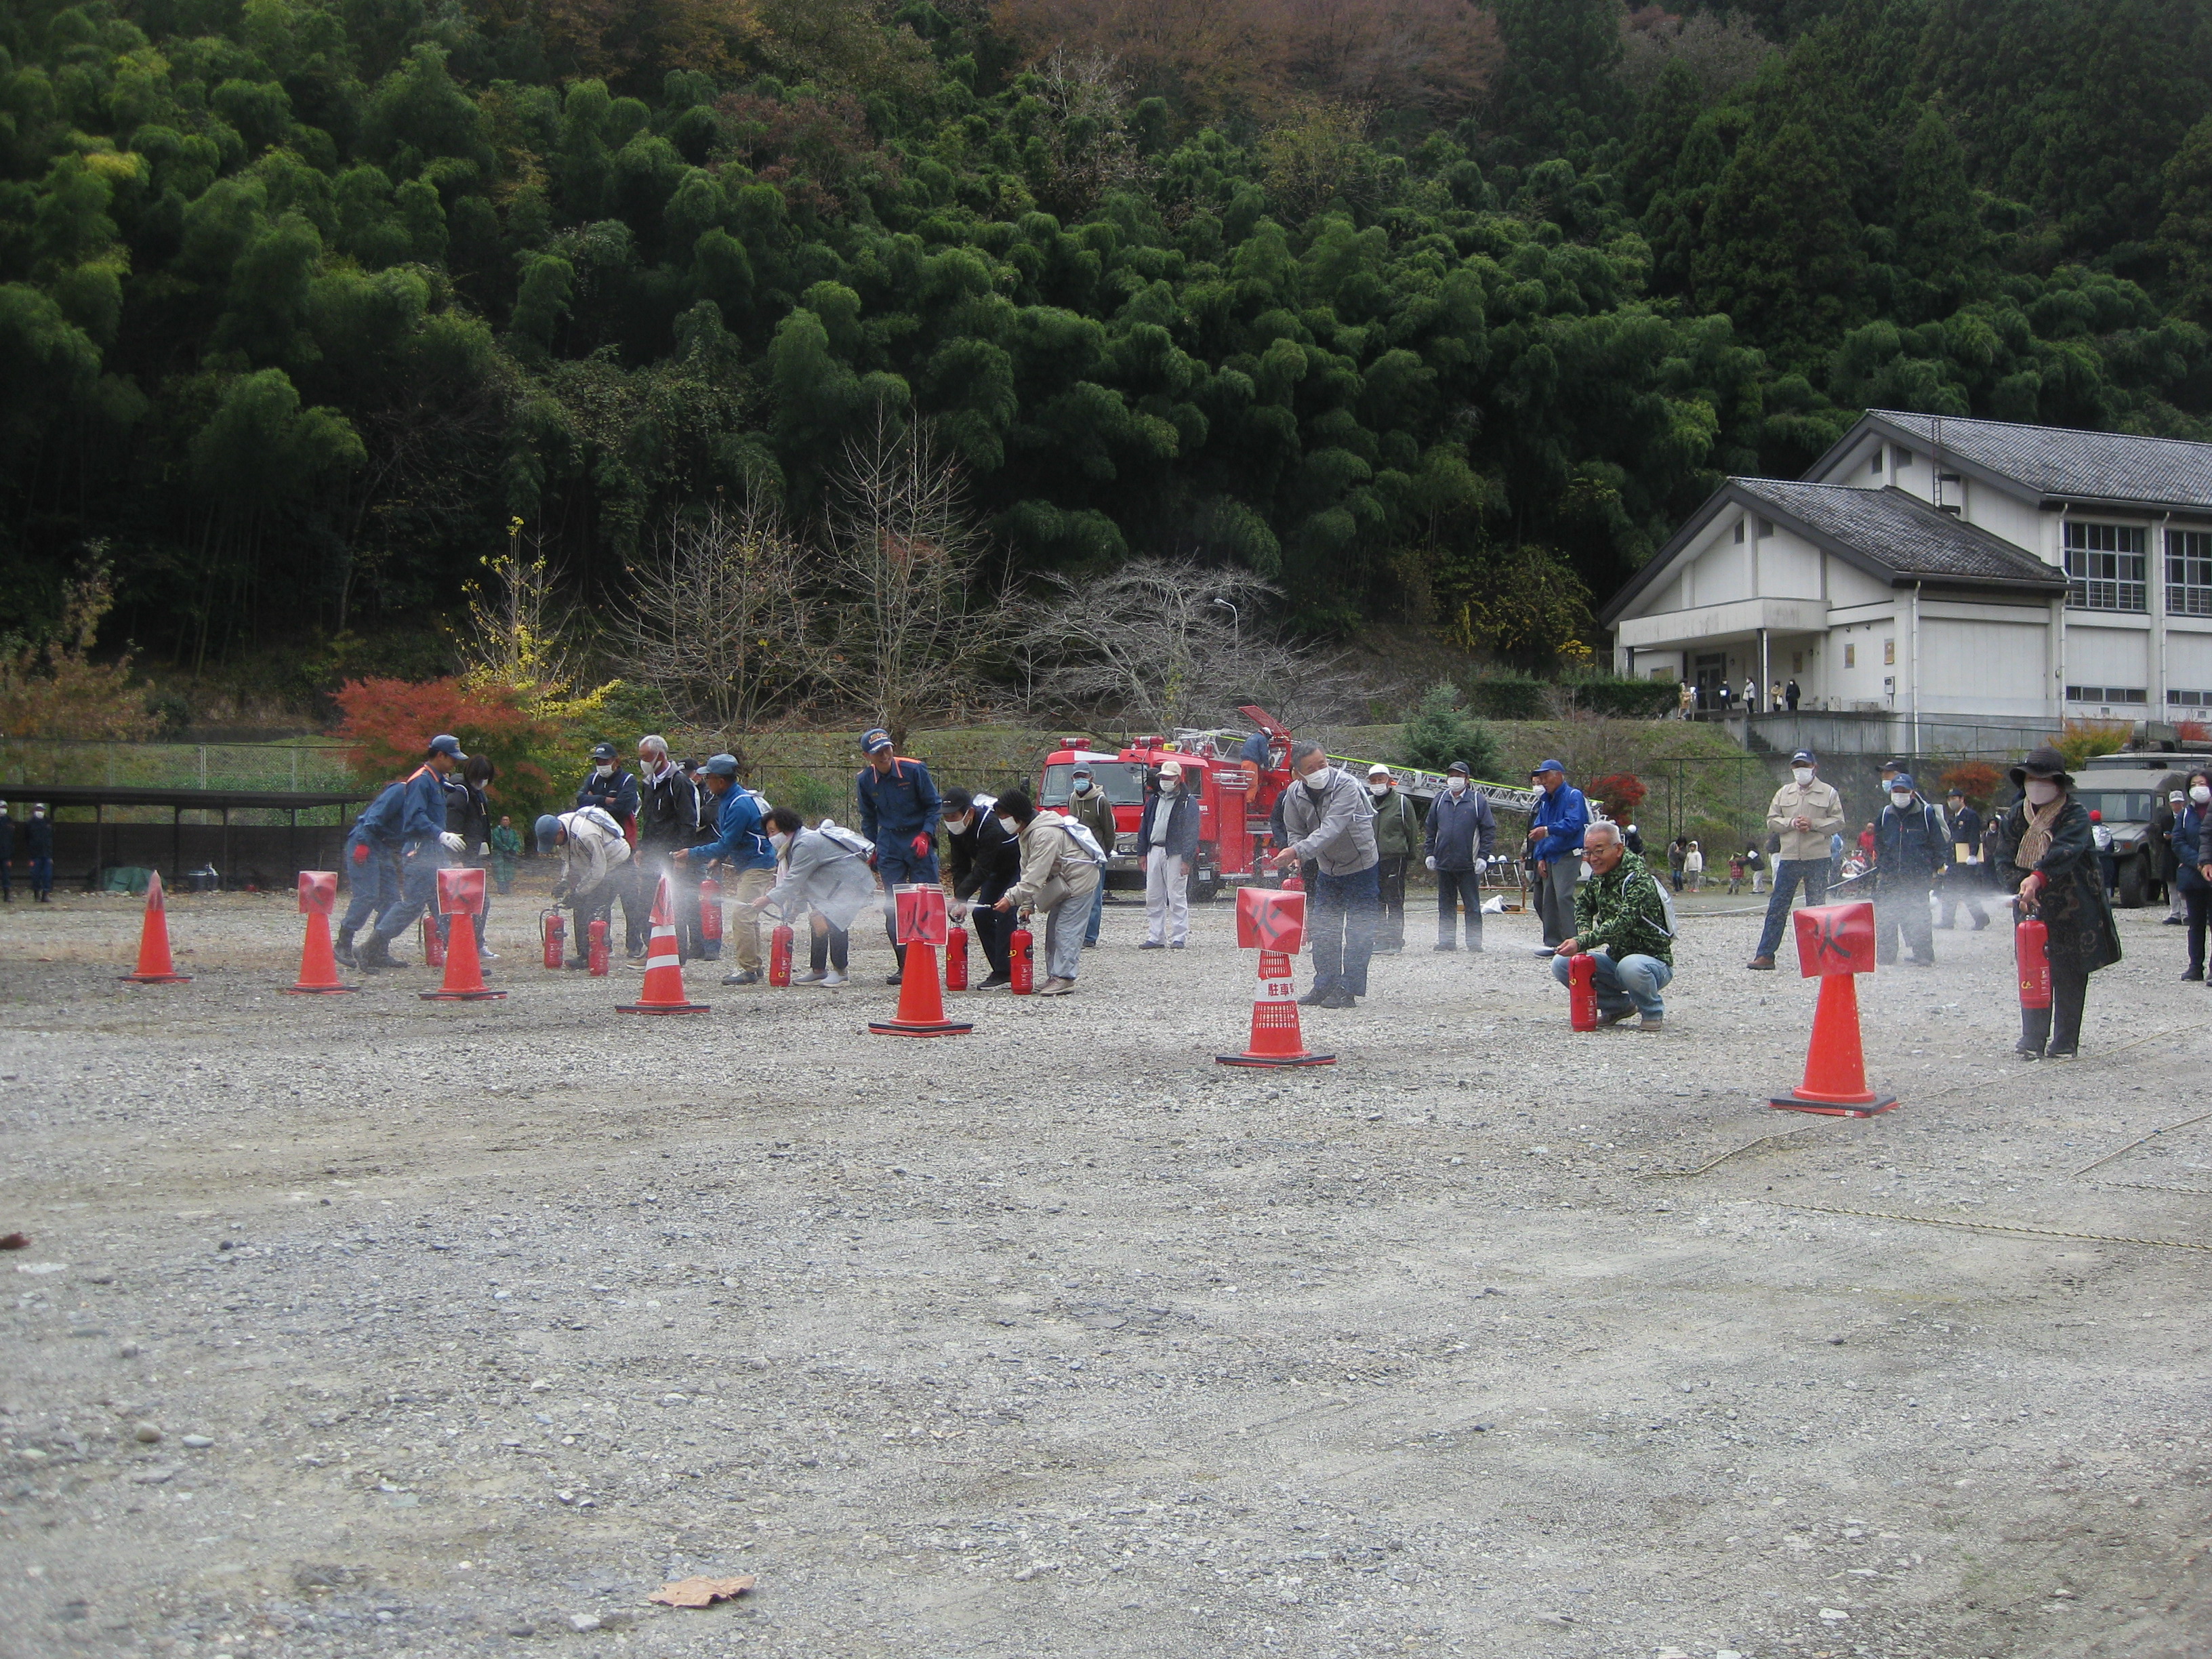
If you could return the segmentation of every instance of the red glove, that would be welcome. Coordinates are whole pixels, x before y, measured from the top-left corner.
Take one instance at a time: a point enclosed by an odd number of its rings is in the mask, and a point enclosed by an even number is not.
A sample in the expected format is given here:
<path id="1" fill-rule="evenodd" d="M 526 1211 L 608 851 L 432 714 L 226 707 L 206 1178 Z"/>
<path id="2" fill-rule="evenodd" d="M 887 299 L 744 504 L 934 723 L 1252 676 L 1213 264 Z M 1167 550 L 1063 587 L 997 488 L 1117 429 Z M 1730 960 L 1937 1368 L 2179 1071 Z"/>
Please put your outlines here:
<path id="1" fill-rule="evenodd" d="M 918 857 L 927 857 L 933 848 L 933 839 L 926 832 L 916 835 L 912 844 L 914 851 Z"/>
<path id="2" fill-rule="evenodd" d="M 368 848 L 365 844 L 356 842 L 353 849 L 352 855 L 353 862 L 361 863 L 368 861 L 369 856 Z"/>

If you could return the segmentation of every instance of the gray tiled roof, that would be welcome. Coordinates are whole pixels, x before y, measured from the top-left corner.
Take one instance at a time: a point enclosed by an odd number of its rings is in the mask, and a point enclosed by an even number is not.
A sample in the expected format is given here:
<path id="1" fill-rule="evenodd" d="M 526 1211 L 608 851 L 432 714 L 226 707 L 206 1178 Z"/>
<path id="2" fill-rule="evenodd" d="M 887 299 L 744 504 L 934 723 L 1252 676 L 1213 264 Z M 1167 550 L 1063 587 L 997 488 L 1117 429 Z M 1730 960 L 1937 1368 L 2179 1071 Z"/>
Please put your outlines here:
<path id="1" fill-rule="evenodd" d="M 1940 439 L 1944 455 L 2017 483 L 2046 498 L 2137 501 L 2166 506 L 2212 507 L 2212 444 L 1946 416 L 1941 421 Z M 1867 415 L 1917 439 L 1923 447 L 1932 449 L 1939 439 L 1936 419 L 1929 415 L 1876 410 Z"/>
<path id="2" fill-rule="evenodd" d="M 1938 510 L 1915 496 L 1893 487 L 1874 489 L 1758 478 L 1731 478 L 1729 486 L 1815 534 L 1842 544 L 1900 578 L 1979 583 L 2023 583 L 2053 589 L 2064 586 L 2063 574 L 2008 541 Z"/>

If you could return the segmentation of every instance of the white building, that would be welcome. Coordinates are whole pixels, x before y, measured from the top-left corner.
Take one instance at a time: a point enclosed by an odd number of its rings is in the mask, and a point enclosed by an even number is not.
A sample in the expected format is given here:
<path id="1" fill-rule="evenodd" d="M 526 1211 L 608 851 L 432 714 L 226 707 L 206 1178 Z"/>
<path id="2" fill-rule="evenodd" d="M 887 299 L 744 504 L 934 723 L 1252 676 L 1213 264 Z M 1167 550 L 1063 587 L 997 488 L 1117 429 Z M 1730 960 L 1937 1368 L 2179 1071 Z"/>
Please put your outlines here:
<path id="1" fill-rule="evenodd" d="M 1601 612 L 1620 672 L 1717 685 L 1797 682 L 1805 708 L 1922 717 L 2192 719 L 2212 708 L 2212 445 L 1874 410 L 1813 466 L 1803 482 L 1730 477 Z"/>

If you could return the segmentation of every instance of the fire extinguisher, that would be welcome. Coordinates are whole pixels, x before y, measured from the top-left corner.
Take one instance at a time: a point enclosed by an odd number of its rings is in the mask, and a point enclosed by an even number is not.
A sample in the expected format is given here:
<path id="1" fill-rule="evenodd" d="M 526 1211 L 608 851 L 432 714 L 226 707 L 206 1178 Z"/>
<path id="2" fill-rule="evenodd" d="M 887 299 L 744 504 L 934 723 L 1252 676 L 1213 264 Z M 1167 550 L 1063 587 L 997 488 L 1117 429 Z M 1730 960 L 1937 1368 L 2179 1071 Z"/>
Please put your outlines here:
<path id="1" fill-rule="evenodd" d="M 723 915 L 721 905 L 721 889 L 719 881 L 710 877 L 702 880 L 699 889 L 701 909 L 700 933 L 702 942 L 717 943 L 723 938 Z"/>
<path id="2" fill-rule="evenodd" d="M 1012 991 L 1018 995 L 1032 994 L 1035 981 L 1033 950 L 1034 936 L 1025 923 L 1020 923 L 1012 930 L 1008 941 L 1009 970 Z"/>
<path id="3" fill-rule="evenodd" d="M 767 981 L 772 988 L 787 988 L 791 985 L 795 933 L 792 925 L 781 921 L 772 931 Z"/>
<path id="4" fill-rule="evenodd" d="M 587 929 L 588 946 L 588 971 L 592 976 L 606 976 L 610 970 L 610 958 L 607 941 L 608 924 L 605 918 L 592 920 Z"/>
<path id="5" fill-rule="evenodd" d="M 1293 866 L 1282 880 L 1279 890 L 1289 892 L 1304 892 L 1304 887 L 1302 874 L 1297 867 Z"/>
<path id="6" fill-rule="evenodd" d="M 446 959 L 445 942 L 436 925 L 436 919 L 426 913 L 421 921 L 424 965 L 430 968 L 442 968 Z"/>
<path id="7" fill-rule="evenodd" d="M 2049 1008 L 2052 1002 L 2051 976 L 2047 951 L 2048 927 L 2039 918 L 2030 915 L 2021 920 L 2014 930 L 2021 1005 L 2025 1009 L 2037 1010 Z"/>
<path id="8" fill-rule="evenodd" d="M 954 927 L 949 930 L 945 949 L 945 986 L 947 990 L 963 991 L 969 988 L 968 960 L 968 932 L 964 927 Z"/>
<path id="9" fill-rule="evenodd" d="M 1599 1011 L 1594 981 L 1595 963 L 1590 954 L 1585 951 L 1569 958 L 1569 982 L 1571 1030 L 1580 1032 L 1597 1030 L 1599 1024 Z"/>
<path id="10" fill-rule="evenodd" d="M 565 943 L 565 920 L 558 908 L 550 908 L 541 914 L 542 961 L 545 969 L 556 971 L 562 968 Z"/>

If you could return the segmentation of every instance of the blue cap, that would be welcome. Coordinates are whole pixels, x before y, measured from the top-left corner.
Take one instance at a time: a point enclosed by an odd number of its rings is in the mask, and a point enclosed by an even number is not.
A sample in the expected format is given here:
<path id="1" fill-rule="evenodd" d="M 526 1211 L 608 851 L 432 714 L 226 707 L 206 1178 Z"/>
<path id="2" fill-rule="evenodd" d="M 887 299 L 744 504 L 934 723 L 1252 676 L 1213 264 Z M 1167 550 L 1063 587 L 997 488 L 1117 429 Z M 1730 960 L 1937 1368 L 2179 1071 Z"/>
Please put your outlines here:
<path id="1" fill-rule="evenodd" d="M 702 766 L 700 769 L 703 775 L 719 776 L 733 779 L 738 775 L 738 765 L 733 755 L 725 752 L 710 757 Z"/>
<path id="2" fill-rule="evenodd" d="M 860 735 L 860 745 L 865 754 L 872 754 L 892 747 L 892 740 L 887 731 L 880 727 L 870 729 Z"/>
<path id="3" fill-rule="evenodd" d="M 1791 756 L 1791 764 L 1815 765 L 1815 758 L 1810 750 L 1800 750 Z"/>
<path id="4" fill-rule="evenodd" d="M 539 816 L 536 822 L 534 828 L 538 850 L 542 854 L 550 853 L 554 850 L 562 830 L 560 820 L 551 813 Z"/>
<path id="5" fill-rule="evenodd" d="M 465 761 L 468 757 L 463 751 L 456 738 L 448 734 L 441 734 L 432 738 L 426 752 L 444 754 L 458 761 Z"/>
<path id="6" fill-rule="evenodd" d="M 1564 775 L 1566 769 L 1562 762 L 1555 758 L 1548 758 L 1540 763 L 1534 772 L 1539 773 L 1549 771 L 1557 771 Z"/>
<path id="7" fill-rule="evenodd" d="M 1893 793 L 1899 790 L 1912 791 L 1917 788 L 1911 774 L 1905 772 L 1899 772 L 1890 780 L 1889 787 Z"/>

